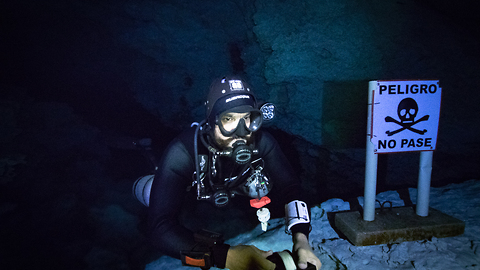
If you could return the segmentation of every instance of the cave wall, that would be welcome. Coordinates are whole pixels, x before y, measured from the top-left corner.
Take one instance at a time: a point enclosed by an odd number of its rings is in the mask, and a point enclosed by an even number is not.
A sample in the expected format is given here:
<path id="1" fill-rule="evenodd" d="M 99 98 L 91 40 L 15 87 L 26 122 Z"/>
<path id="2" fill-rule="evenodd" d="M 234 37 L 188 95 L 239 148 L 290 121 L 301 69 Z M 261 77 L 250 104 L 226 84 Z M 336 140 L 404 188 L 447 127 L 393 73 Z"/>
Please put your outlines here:
<path id="1" fill-rule="evenodd" d="M 317 145 L 342 148 L 363 147 L 367 89 L 368 81 L 380 79 L 439 79 L 444 90 L 439 138 L 439 144 L 451 150 L 470 151 L 462 142 L 474 143 L 475 132 L 455 132 L 478 122 L 471 110 L 477 111 L 478 95 L 473 94 L 479 79 L 476 75 L 479 68 L 478 31 L 474 23 L 480 21 L 471 1 L 462 1 L 450 10 L 446 2 L 404 0 L 400 1 L 300 1 L 264 0 L 206 1 L 195 5 L 188 1 L 123 1 L 48 1 L 42 2 L 18 1 L 8 9 L 4 33 L 8 42 L 2 45 L 10 54 L 2 56 L 5 64 L 2 69 L 5 82 L 30 88 L 35 85 L 34 95 L 68 102 L 98 126 L 100 121 L 88 111 L 92 104 L 112 123 L 120 120 L 116 116 L 140 106 L 162 124 L 177 131 L 204 117 L 204 99 L 212 79 L 227 74 L 240 74 L 251 82 L 260 100 L 274 102 L 278 107 L 278 118 L 272 126 Z M 143 128 L 127 116 L 122 115 L 126 125 Z"/>
<path id="2" fill-rule="evenodd" d="M 208 1 L 195 6 L 186 1 L 126 1 L 97 5 L 83 3 L 79 6 L 94 19 L 101 20 L 114 35 L 114 41 L 133 50 L 141 56 L 132 67 L 129 87 L 134 93 L 135 99 L 167 125 L 178 129 L 203 118 L 204 112 L 203 104 L 210 80 L 224 74 L 238 73 L 250 80 L 261 100 L 273 102 L 278 105 L 278 117 L 273 126 L 318 145 L 337 147 L 362 147 L 366 114 L 365 109 L 368 81 L 379 79 L 439 79 L 443 88 L 442 114 L 439 144 L 448 144 L 441 139 L 443 134 L 451 136 L 452 125 L 469 125 L 476 120 L 464 108 L 474 108 L 479 95 L 469 95 L 479 83 L 476 74 L 479 67 L 478 40 L 470 28 L 448 16 L 440 9 L 429 6 L 427 2 L 405 0 L 401 1 L 274 1 L 253 1 L 227 1 L 219 5 Z M 458 141 L 473 141 L 473 134 L 464 131 Z"/>

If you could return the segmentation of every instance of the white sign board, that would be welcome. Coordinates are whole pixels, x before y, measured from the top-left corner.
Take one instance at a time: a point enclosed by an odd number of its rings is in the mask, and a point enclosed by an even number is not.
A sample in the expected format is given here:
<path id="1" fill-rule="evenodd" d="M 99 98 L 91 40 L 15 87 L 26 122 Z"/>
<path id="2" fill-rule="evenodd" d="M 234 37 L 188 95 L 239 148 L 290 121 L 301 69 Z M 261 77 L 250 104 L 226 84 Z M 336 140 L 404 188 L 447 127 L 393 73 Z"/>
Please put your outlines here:
<path id="1" fill-rule="evenodd" d="M 375 147 L 374 149 L 375 153 L 385 153 L 415 151 L 426 151 L 435 150 L 437 138 L 440 111 L 441 97 L 441 90 L 438 80 L 414 80 L 412 81 L 375 81 L 375 84 L 369 84 L 375 89 L 368 89 L 373 92 L 372 98 L 371 139 Z"/>

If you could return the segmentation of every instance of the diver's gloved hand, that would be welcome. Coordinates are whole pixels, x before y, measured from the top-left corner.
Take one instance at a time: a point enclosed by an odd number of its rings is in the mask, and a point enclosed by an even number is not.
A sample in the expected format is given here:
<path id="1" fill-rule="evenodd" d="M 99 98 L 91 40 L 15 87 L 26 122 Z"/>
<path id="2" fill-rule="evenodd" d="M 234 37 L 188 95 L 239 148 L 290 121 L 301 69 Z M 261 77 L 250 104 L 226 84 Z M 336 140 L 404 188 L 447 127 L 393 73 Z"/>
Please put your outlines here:
<path id="1" fill-rule="evenodd" d="M 306 263 L 310 263 L 315 265 L 317 270 L 321 269 L 321 262 L 313 252 L 308 241 L 308 238 L 302 233 L 295 233 L 293 240 L 294 243 L 293 248 L 293 252 L 297 258 L 297 265 L 298 269 L 306 269 L 308 264 Z"/>
<path id="2" fill-rule="evenodd" d="M 226 268 L 233 270 L 275 270 L 275 264 L 266 258 L 274 253 L 271 251 L 265 251 L 261 250 L 254 246 L 250 245 L 239 245 L 230 247 L 227 254 L 226 264 Z"/>

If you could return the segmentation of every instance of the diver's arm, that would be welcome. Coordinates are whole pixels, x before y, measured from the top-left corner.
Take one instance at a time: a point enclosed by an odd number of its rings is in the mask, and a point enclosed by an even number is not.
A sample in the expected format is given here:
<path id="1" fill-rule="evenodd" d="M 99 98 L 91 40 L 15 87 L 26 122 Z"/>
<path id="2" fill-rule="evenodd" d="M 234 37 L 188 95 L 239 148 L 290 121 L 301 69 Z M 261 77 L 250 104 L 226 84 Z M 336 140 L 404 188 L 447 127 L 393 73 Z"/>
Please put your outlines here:
<path id="1" fill-rule="evenodd" d="M 299 232 L 292 235 L 293 247 L 292 251 L 297 254 L 298 261 L 297 266 L 301 269 L 306 269 L 309 263 L 315 265 L 317 270 L 321 268 L 321 262 L 314 253 L 309 243 L 308 238 L 305 234 Z"/>
<path id="2" fill-rule="evenodd" d="M 264 270 L 274 270 L 276 265 L 266 258 L 270 256 L 274 253 L 271 251 L 263 251 L 252 245 L 240 245 L 229 248 L 226 263 L 226 268 L 233 270 L 255 270 L 259 269 Z"/>
<path id="3" fill-rule="evenodd" d="M 174 258 L 181 259 L 181 252 L 187 253 L 190 251 L 199 251 L 208 253 L 211 258 L 211 263 L 220 268 L 224 268 L 228 251 L 230 246 L 222 243 L 215 245 L 212 247 L 207 247 L 195 241 L 194 233 L 179 223 L 178 218 L 184 200 L 187 186 L 191 183 L 194 167 L 192 158 L 180 140 L 174 140 L 166 150 L 159 164 L 155 178 L 152 185 L 149 210 L 149 226 L 151 231 L 152 243 L 156 248 L 164 254 Z"/>
<path id="4" fill-rule="evenodd" d="M 152 244 L 161 252 L 169 256 L 180 259 L 180 251 L 190 249 L 195 245 L 193 233 L 180 224 L 178 220 L 178 216 L 182 207 L 188 183 L 188 175 L 190 171 L 190 178 L 193 164 L 190 156 L 183 145 L 179 140 L 174 140 L 167 148 L 160 162 L 152 185 L 150 199 L 150 205 L 148 210 L 149 220 L 149 226 L 152 238 Z"/>
<path id="5" fill-rule="evenodd" d="M 279 146 L 277 141 L 269 134 L 264 132 L 259 140 L 259 148 L 263 151 L 265 158 L 265 164 L 269 164 L 268 171 L 269 175 L 274 182 L 274 189 L 280 194 L 275 197 L 283 199 L 282 204 L 287 204 L 295 200 L 302 200 L 300 181 L 291 165 Z M 308 262 L 315 265 L 318 270 L 322 266 L 320 261 L 313 252 L 308 240 L 308 236 L 311 228 L 310 222 L 306 223 L 299 223 L 294 225 L 289 229 L 292 234 L 293 247 L 292 251 L 297 254 L 298 258 L 297 266 L 301 269 L 306 269 Z"/>

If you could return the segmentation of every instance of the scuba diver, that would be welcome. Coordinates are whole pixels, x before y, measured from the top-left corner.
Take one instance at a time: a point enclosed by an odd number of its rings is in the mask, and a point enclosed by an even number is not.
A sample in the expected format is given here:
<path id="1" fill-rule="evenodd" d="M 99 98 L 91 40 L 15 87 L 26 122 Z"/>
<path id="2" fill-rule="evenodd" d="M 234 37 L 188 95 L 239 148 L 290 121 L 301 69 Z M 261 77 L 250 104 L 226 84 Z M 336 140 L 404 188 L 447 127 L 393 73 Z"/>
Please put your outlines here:
<path id="1" fill-rule="evenodd" d="M 308 236 L 311 229 L 307 204 L 300 199 L 300 183 L 286 157 L 282 152 L 276 140 L 268 133 L 260 128 L 264 120 L 271 116 L 273 104 L 268 103 L 260 109 L 250 86 L 242 79 L 235 77 L 226 77 L 216 80 L 211 84 L 206 104 L 206 118 L 201 123 L 194 125 L 182 133 L 170 143 L 156 167 L 155 175 L 142 184 L 135 183 L 134 190 L 147 194 L 144 204 L 148 206 L 148 222 L 153 246 L 164 254 L 181 260 L 184 265 L 207 269 L 211 267 L 234 269 L 275 269 L 279 255 L 285 264 L 288 259 L 293 266 L 285 269 L 319 269 L 322 263 L 314 254 L 308 240 Z M 227 205 L 233 203 L 234 196 L 250 198 L 250 205 L 257 214 L 263 230 L 266 232 L 270 216 L 269 207 L 273 205 L 280 205 L 285 214 L 286 232 L 292 235 L 293 249 L 287 255 L 277 252 L 261 250 L 252 245 L 231 246 L 223 242 L 221 235 L 205 230 L 193 231 L 181 224 L 179 216 L 188 191 L 195 192 L 196 202 L 209 202 L 216 208 L 228 209 Z"/>

